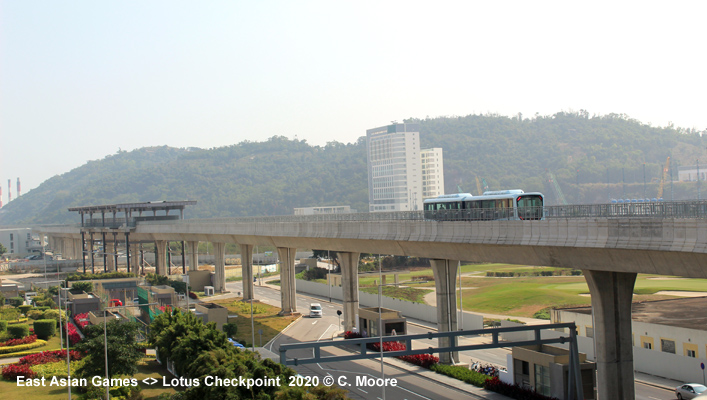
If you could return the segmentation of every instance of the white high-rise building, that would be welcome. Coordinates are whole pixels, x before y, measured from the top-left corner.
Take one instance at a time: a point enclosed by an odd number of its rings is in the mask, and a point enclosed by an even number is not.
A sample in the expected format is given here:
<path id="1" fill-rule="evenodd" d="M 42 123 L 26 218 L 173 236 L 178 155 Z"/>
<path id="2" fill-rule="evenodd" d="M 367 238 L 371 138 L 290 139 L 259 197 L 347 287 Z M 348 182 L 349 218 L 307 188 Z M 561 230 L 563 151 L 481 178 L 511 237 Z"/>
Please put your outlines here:
<path id="1" fill-rule="evenodd" d="M 423 192 L 419 134 L 419 124 L 395 124 L 367 130 L 368 165 L 369 203 L 369 212 L 422 210 L 423 206 L 422 197 Z"/>
<path id="2" fill-rule="evenodd" d="M 424 149 L 420 151 L 421 157 L 422 182 L 423 192 L 423 200 L 445 194 L 444 187 L 443 157 L 442 148 L 432 148 L 430 149 Z"/>

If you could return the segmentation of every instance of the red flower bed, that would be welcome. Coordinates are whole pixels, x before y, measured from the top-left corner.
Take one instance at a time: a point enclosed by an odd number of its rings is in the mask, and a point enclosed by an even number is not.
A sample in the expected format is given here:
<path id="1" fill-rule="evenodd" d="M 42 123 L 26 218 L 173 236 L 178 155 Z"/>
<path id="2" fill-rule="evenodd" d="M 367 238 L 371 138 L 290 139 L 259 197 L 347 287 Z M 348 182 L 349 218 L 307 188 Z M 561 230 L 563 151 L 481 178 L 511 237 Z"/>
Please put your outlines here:
<path id="1" fill-rule="evenodd" d="M 397 358 L 410 363 L 416 365 L 429 369 L 433 365 L 439 363 L 439 358 L 430 354 L 418 354 L 414 355 L 398 356 Z M 406 345 L 399 342 L 383 342 L 383 352 L 392 351 L 402 351 L 406 350 Z M 380 343 L 375 343 L 371 345 L 373 351 L 380 351 Z"/>
<path id="2" fill-rule="evenodd" d="M 344 334 L 344 338 L 347 339 L 352 339 L 361 338 L 363 337 L 360 332 L 346 331 Z"/>
<path id="3" fill-rule="evenodd" d="M 2 375 L 5 380 L 10 380 L 14 379 L 16 380 L 18 376 L 22 376 L 26 379 L 30 378 L 34 378 L 38 375 L 33 371 L 31 370 L 29 365 L 12 364 L 2 367 Z"/>
<path id="4" fill-rule="evenodd" d="M 8 346 L 12 346 L 26 344 L 34 343 L 37 339 L 37 335 L 32 335 L 19 339 L 12 339 L 5 341 L 7 342 L 0 343 L 0 347 Z"/>
<path id="5" fill-rule="evenodd" d="M 66 323 L 65 327 L 68 326 L 68 330 L 69 342 L 72 346 L 80 341 L 81 341 L 81 337 L 77 331 L 77 330 L 74 325 L 70 323 Z"/>
<path id="6" fill-rule="evenodd" d="M 76 325 L 83 331 L 85 327 L 89 325 L 90 323 L 89 316 L 88 318 L 88 313 L 81 313 L 74 316 L 73 319 Z"/>
<path id="7" fill-rule="evenodd" d="M 17 364 L 30 366 L 43 364 L 66 360 L 66 350 L 58 350 L 54 351 L 49 351 L 38 353 L 33 354 L 22 357 Z M 83 356 L 83 354 L 79 352 L 74 350 L 69 350 L 69 356 L 72 361 L 80 360 Z"/>

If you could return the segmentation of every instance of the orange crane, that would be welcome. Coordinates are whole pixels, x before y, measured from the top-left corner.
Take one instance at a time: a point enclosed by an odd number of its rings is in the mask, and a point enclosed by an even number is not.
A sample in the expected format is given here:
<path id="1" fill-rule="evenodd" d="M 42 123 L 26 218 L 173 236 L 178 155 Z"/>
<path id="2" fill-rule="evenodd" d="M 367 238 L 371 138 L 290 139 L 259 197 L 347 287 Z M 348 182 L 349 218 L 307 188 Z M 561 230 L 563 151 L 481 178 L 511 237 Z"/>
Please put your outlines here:
<path id="1" fill-rule="evenodd" d="M 670 166 L 670 158 L 668 155 L 666 163 L 663 169 L 663 173 L 659 184 L 659 190 L 658 188 L 657 198 L 662 198 L 663 192 L 664 184 L 667 179 L 668 174 Z"/>

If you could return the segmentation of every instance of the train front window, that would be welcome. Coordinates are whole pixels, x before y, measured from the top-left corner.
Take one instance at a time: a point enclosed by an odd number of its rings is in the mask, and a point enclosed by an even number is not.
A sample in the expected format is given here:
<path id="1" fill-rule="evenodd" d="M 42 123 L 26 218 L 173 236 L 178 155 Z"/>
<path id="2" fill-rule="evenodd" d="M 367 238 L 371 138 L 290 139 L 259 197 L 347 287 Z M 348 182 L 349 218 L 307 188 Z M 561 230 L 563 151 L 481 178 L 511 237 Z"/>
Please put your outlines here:
<path id="1" fill-rule="evenodd" d="M 543 200 L 542 196 L 538 195 L 529 195 L 525 196 L 518 196 L 518 207 L 533 207 L 531 208 L 539 207 L 543 207 Z"/>
<path id="2" fill-rule="evenodd" d="M 543 199 L 541 195 L 524 195 L 516 197 L 517 203 L 517 207 L 518 217 L 523 220 L 539 220 L 543 218 Z"/>

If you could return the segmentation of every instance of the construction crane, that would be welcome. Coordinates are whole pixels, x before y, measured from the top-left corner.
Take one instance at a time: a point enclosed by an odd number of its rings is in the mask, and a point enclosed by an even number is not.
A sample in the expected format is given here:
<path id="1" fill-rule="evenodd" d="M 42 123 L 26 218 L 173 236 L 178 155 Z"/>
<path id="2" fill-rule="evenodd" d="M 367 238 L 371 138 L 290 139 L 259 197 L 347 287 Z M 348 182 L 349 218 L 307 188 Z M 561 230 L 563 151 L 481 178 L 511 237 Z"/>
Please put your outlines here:
<path id="1" fill-rule="evenodd" d="M 668 155 L 666 163 L 663 169 L 663 172 L 659 185 L 657 196 L 658 199 L 662 198 L 663 194 L 663 192 L 664 184 L 667 179 L 668 174 L 670 169 L 670 158 Z"/>
<path id="2" fill-rule="evenodd" d="M 568 204 L 562 191 L 554 175 L 551 171 L 547 170 L 549 182 L 551 183 L 551 187 L 559 204 L 563 205 L 567 205 Z"/>
<path id="3" fill-rule="evenodd" d="M 479 179 L 478 175 L 477 177 L 476 175 L 476 185 L 478 194 L 476 195 L 481 195 L 486 191 L 487 191 L 489 187 L 487 183 L 484 178 Z"/>

